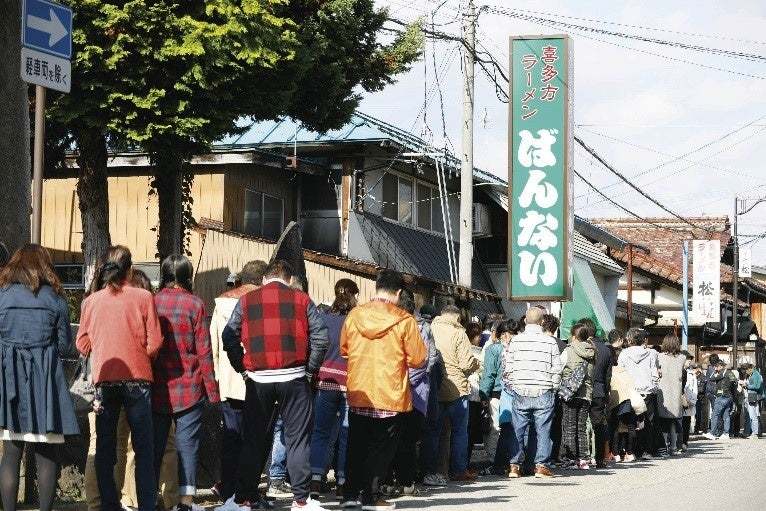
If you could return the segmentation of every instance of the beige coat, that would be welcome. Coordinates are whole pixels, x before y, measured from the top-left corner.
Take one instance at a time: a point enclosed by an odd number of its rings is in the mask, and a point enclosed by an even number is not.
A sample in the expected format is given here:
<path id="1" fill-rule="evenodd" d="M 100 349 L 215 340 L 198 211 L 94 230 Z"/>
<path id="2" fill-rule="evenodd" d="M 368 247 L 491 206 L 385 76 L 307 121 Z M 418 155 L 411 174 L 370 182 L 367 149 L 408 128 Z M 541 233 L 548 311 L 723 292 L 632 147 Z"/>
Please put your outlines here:
<path id="1" fill-rule="evenodd" d="M 243 377 L 233 369 L 223 348 L 222 333 L 239 299 L 235 297 L 228 297 L 224 296 L 215 299 L 215 306 L 212 316 L 210 330 L 215 376 L 218 382 L 220 395 L 222 400 L 232 399 L 245 400 L 245 383 Z"/>
<path id="2" fill-rule="evenodd" d="M 468 377 L 480 369 L 480 361 L 473 355 L 472 346 L 464 329 L 455 315 L 441 315 L 434 319 L 431 326 L 437 349 L 442 357 L 445 372 L 439 394 L 439 401 L 449 402 L 471 394 L 471 388 Z"/>

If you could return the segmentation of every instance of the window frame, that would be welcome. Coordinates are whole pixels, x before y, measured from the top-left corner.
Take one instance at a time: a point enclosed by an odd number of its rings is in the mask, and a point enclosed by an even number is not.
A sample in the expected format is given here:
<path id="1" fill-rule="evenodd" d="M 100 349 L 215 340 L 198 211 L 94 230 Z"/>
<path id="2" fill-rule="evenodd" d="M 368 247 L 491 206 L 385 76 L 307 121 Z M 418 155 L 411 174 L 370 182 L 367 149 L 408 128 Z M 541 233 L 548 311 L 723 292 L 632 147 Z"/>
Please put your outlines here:
<path id="1" fill-rule="evenodd" d="M 272 239 L 264 237 L 264 229 L 266 221 L 265 206 L 265 202 L 267 197 L 274 200 L 279 201 L 281 209 L 279 231 L 280 235 L 284 231 L 285 215 L 285 202 L 283 198 L 260 191 L 249 187 L 245 187 L 244 192 L 243 211 L 242 215 L 243 219 L 243 225 L 242 229 L 243 233 L 252 236 L 265 239 Z M 248 192 L 260 195 L 260 208 L 261 213 L 260 224 L 260 229 L 258 234 L 248 233 L 245 228 L 245 217 L 247 213 L 247 210 L 245 206 Z M 275 242 L 278 238 L 278 236 L 274 240 Z"/>
<path id="2" fill-rule="evenodd" d="M 385 204 L 382 205 L 380 214 L 375 214 L 388 222 L 392 222 L 434 235 L 444 237 L 443 226 L 441 231 L 435 230 L 433 222 L 433 212 L 432 208 L 439 199 L 439 186 L 430 182 L 410 175 L 400 171 L 392 169 L 384 172 L 384 176 L 388 174 L 397 178 L 396 187 L 397 193 L 396 214 L 396 219 L 389 218 L 383 214 Z M 408 223 L 404 222 L 399 219 L 399 181 L 403 179 L 411 183 L 413 195 L 412 221 Z M 430 200 L 426 203 L 429 210 L 430 218 L 430 229 L 419 226 L 419 209 L 422 203 L 418 193 L 418 187 L 422 186 L 427 187 L 430 191 Z M 383 202 L 383 177 L 381 177 L 379 186 L 380 190 L 381 202 Z M 448 204 L 450 192 L 447 190 L 448 198 Z"/>

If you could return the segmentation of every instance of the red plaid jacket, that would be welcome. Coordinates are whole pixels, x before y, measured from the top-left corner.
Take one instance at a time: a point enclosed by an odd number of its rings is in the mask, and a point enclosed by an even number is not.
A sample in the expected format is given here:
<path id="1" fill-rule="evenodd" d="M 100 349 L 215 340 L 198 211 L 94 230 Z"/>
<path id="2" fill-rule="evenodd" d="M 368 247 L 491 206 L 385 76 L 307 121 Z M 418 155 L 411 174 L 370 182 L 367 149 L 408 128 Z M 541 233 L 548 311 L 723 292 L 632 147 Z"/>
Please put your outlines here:
<path id="1" fill-rule="evenodd" d="M 309 324 L 307 312 L 311 300 L 307 294 L 275 282 L 266 285 L 243 296 L 240 300 L 243 314 L 241 336 L 245 351 L 243 362 L 245 368 L 250 371 L 283 369 L 306 366 L 309 354 Z"/>
<path id="2" fill-rule="evenodd" d="M 160 413 L 173 413 L 185 410 L 197 404 L 206 397 L 211 403 L 220 401 L 217 383 L 215 379 L 211 345 L 204 304 L 201 299 L 181 288 L 164 288 L 155 295 L 155 303 L 163 337 L 163 343 L 158 355 L 153 364 L 154 378 L 152 397 L 154 411 Z"/>

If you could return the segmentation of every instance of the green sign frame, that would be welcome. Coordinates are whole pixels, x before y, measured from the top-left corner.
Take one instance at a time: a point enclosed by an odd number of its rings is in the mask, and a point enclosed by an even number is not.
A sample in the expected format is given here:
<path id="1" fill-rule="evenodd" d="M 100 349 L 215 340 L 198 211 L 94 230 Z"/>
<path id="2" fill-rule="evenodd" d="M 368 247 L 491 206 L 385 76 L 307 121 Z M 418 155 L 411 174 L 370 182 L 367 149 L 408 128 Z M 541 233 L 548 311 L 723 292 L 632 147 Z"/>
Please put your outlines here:
<path id="1" fill-rule="evenodd" d="M 515 301 L 569 301 L 572 296 L 572 279 L 571 272 L 572 248 L 570 243 L 573 226 L 571 202 L 572 129 L 571 108 L 571 39 L 566 35 L 514 36 L 510 38 L 509 150 L 509 223 L 508 249 L 509 299 Z"/>

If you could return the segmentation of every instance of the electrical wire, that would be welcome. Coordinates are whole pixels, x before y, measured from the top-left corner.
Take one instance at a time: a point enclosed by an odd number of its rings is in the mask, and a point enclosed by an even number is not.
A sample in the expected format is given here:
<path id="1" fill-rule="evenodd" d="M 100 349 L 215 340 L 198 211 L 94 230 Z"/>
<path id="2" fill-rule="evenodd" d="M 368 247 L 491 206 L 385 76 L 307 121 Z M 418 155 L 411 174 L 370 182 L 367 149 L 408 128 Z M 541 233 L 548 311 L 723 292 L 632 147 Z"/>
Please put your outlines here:
<path id="1" fill-rule="evenodd" d="M 706 158 L 711 158 L 719 154 L 724 153 L 737 146 L 752 139 L 753 138 L 766 132 L 766 127 L 763 127 L 746 137 L 718 151 L 707 156 Z M 695 167 L 698 164 L 693 164 L 677 170 L 667 175 L 659 177 L 651 181 L 642 184 L 642 186 L 647 187 L 655 183 L 666 180 L 668 178 Z M 598 201 L 590 205 L 596 205 L 604 201 Z M 601 189 L 605 189 L 615 184 L 615 183 L 611 185 L 603 187 Z M 617 184 L 622 184 L 622 182 L 618 182 Z"/>
<path id="2" fill-rule="evenodd" d="M 687 219 L 662 204 L 629 180 L 625 175 L 618 171 L 594 150 L 585 143 L 582 139 L 575 135 L 574 140 L 593 157 L 608 170 L 622 180 L 642 196 L 657 206 L 664 211 L 684 222 L 692 227 L 710 232 L 713 231 L 706 227 L 700 226 L 691 222 Z"/>
<path id="3" fill-rule="evenodd" d="M 667 40 L 641 35 L 632 34 L 572 23 L 526 14 L 512 10 L 506 10 L 498 8 L 489 8 L 490 12 L 538 24 L 545 24 L 567 29 L 587 32 L 660 45 L 715 55 L 758 62 L 766 62 L 766 56 L 758 54 L 699 45 Z"/>
<path id="4" fill-rule="evenodd" d="M 688 232 L 688 229 L 684 229 L 665 226 L 639 215 L 606 195 L 602 191 L 583 176 L 583 175 L 573 168 L 572 171 L 579 179 L 591 188 L 605 200 L 626 213 L 635 218 L 660 229 L 675 232 Z M 709 232 L 709 229 L 703 229 Z"/>
<path id="5" fill-rule="evenodd" d="M 537 14 L 575 20 L 580 21 L 584 21 L 624 27 L 658 32 L 673 33 L 672 34 L 696 37 L 751 44 L 766 45 L 766 41 L 761 41 L 729 37 L 720 35 L 681 31 L 675 30 L 616 22 L 600 19 L 580 17 L 525 9 L 515 8 L 511 10 L 527 13 Z"/>

